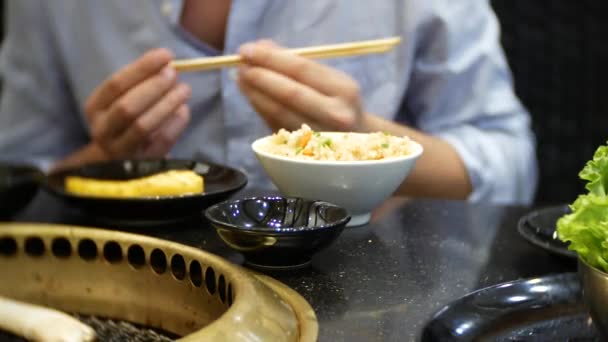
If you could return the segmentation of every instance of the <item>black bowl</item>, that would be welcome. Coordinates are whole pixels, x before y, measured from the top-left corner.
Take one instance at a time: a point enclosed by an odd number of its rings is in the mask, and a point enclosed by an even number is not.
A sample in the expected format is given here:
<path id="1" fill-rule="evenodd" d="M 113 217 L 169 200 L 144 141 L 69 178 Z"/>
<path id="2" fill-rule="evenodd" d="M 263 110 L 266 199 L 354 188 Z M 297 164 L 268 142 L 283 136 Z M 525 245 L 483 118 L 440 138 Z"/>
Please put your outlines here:
<path id="1" fill-rule="evenodd" d="M 102 221 L 114 224 L 133 226 L 160 225 L 185 220 L 194 217 L 198 217 L 200 211 L 211 205 L 224 200 L 246 185 L 247 181 L 245 174 L 235 169 L 215 164 L 186 160 L 164 159 L 162 160 L 133 160 L 115 161 L 85 165 L 79 168 L 64 170 L 50 174 L 44 184 L 44 188 L 69 204 L 80 209 Z M 205 191 L 200 194 L 125 199 L 121 198 L 107 198 L 84 196 L 72 194 L 65 190 L 64 185 L 66 176 L 73 175 L 101 179 L 114 179 L 123 180 L 142 177 L 161 172 L 178 169 L 190 169 L 204 177 L 204 183 Z"/>
<path id="2" fill-rule="evenodd" d="M 215 228 L 221 239 L 230 247 L 242 253 L 245 257 L 245 263 L 255 268 L 268 270 L 281 269 L 290 269 L 304 267 L 310 264 L 313 254 L 330 245 L 340 234 L 350 219 L 348 212 L 343 208 L 327 202 L 276 196 L 269 196 L 227 201 L 209 207 L 205 212 L 205 216 Z"/>
<path id="3" fill-rule="evenodd" d="M 44 176 L 43 172 L 33 166 L 21 164 L 0 163 L 0 220 L 10 219 L 21 210 L 30 202 L 37 192 Z"/>

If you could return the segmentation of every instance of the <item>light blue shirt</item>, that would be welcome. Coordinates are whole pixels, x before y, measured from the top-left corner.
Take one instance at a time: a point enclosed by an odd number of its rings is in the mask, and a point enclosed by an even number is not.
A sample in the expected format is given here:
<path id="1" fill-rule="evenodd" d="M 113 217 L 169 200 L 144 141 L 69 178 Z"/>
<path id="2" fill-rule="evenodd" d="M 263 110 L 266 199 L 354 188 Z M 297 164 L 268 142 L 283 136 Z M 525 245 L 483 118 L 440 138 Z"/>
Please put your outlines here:
<path id="1" fill-rule="evenodd" d="M 324 62 L 348 73 L 359 82 L 366 110 L 443 138 L 453 145 L 464 161 L 475 189 L 469 200 L 499 203 L 528 203 L 532 199 L 536 183 L 535 147 L 528 114 L 513 93 L 510 74 L 499 44 L 499 27 L 487 1 L 473 0 L 314 0 L 298 1 L 276 0 L 233 0 L 225 40 L 225 54 L 234 53 L 242 43 L 262 38 L 271 38 L 283 46 L 294 47 L 401 36 L 403 44 L 388 54 L 328 60 Z M 8 0 L 7 33 L 0 57 L 0 69 L 4 83 L 0 107 L 0 159 L 32 161 L 44 167 L 85 145 L 91 137 L 83 111 L 85 101 L 94 88 L 114 72 L 152 48 L 167 47 L 180 59 L 221 54 L 181 29 L 179 22 L 182 5 L 181 0 L 113 0 L 93 1 L 71 0 Z M 243 169 L 248 173 L 252 185 L 266 184 L 268 180 L 258 164 L 250 147 L 252 140 L 271 133 L 239 92 L 230 70 L 183 74 L 179 77 L 192 86 L 191 123 L 172 151 L 173 157 L 202 159 Z"/>

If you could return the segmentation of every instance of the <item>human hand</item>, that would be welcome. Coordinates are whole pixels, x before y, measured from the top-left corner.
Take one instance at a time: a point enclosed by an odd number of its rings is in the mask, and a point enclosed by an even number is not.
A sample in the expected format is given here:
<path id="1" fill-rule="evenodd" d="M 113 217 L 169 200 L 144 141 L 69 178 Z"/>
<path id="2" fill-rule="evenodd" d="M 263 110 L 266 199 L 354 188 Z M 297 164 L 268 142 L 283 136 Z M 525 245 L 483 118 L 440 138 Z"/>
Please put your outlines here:
<path id="1" fill-rule="evenodd" d="M 189 85 L 177 81 L 176 71 L 167 64 L 173 59 L 172 53 L 165 49 L 156 49 L 150 51 L 112 75 L 94 90 L 87 100 L 85 107 L 86 116 L 90 125 L 93 142 L 99 146 L 110 159 L 117 159 L 137 157 L 163 157 L 167 154 L 189 122 L 190 112 L 187 102 L 191 93 Z"/>
<path id="2" fill-rule="evenodd" d="M 239 51 L 246 64 L 240 68 L 238 82 L 240 88 L 254 108 L 274 132 L 282 127 L 289 130 L 298 129 L 302 123 L 306 123 L 316 130 L 358 131 L 362 129 L 365 114 L 362 108 L 358 85 L 354 79 L 340 71 L 307 58 L 293 54 L 269 41 L 261 41 L 244 44 Z"/>

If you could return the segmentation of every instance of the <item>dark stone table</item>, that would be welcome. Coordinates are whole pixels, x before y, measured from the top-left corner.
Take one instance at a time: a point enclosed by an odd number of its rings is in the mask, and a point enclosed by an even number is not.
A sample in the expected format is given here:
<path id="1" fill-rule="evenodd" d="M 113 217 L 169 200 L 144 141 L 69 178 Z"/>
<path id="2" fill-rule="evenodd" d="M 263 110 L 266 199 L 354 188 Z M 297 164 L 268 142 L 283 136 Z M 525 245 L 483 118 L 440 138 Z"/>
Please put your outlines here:
<path id="1" fill-rule="evenodd" d="M 473 290 L 502 282 L 523 278 L 572 271 L 576 269 L 576 263 L 552 255 L 530 244 L 518 235 L 516 226 L 518 219 L 531 209 L 520 207 L 502 207 L 470 204 L 458 201 L 416 200 L 393 197 L 376 210 L 369 225 L 345 230 L 336 243 L 314 257 L 311 269 L 271 274 L 296 290 L 308 300 L 317 314 L 320 326 L 320 341 L 417 341 L 426 321 L 441 307 Z M 237 263 L 242 263 L 242 257 L 226 248 L 209 225 L 202 222 L 146 229 L 138 232 L 176 241 L 207 250 L 225 257 Z M 21 221 L 53 222 L 86 225 L 96 225 L 90 219 L 41 192 L 29 207 L 15 219 Z M 246 196 L 247 192 L 236 195 Z"/>

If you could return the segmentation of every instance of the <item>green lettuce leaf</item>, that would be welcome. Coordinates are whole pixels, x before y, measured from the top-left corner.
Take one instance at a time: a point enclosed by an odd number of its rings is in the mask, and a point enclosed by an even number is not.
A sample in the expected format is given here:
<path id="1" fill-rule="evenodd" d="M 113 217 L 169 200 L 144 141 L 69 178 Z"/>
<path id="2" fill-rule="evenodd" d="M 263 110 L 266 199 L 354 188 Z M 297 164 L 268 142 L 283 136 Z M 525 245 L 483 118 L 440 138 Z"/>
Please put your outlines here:
<path id="1" fill-rule="evenodd" d="M 595 152 L 592 160 L 588 161 L 583 170 L 579 173 L 579 177 L 584 180 L 587 180 L 586 188 L 590 194 L 594 194 L 600 196 L 608 196 L 608 146 L 600 146 Z"/>
<path id="2" fill-rule="evenodd" d="M 588 194 L 580 195 L 570 207 L 572 212 L 559 219 L 557 223 L 557 234 L 561 241 L 570 242 L 569 249 L 577 252 L 579 256 L 590 265 L 608 273 L 608 146 L 600 146 L 594 154 L 593 159 L 588 162 L 579 174 L 580 178 L 587 181 L 586 187 Z"/>
<path id="3" fill-rule="evenodd" d="M 557 227 L 558 237 L 563 241 L 570 242 L 569 249 L 576 251 L 580 257 L 592 266 L 608 272 L 608 228 L 608 197 L 590 194 L 580 196 L 571 207 L 573 212 L 560 218 L 557 223 Z"/>

